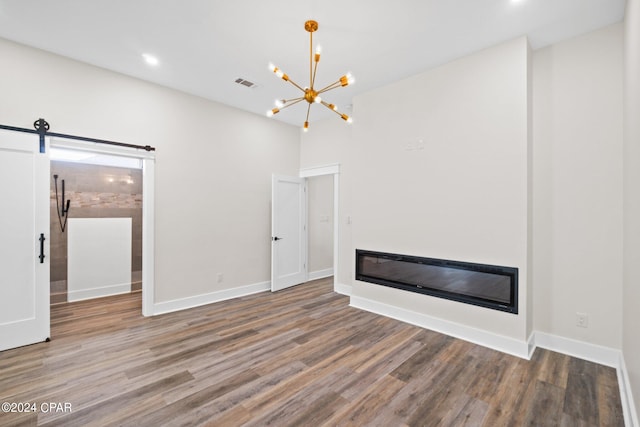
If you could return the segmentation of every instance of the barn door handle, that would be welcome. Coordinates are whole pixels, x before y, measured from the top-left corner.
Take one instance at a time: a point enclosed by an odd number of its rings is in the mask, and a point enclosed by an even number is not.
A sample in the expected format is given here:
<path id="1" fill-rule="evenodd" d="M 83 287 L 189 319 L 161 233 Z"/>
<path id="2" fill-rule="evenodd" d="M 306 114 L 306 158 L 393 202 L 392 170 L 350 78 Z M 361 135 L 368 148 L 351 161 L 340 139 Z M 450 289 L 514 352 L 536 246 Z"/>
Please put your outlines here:
<path id="1" fill-rule="evenodd" d="M 44 233 L 41 233 L 40 236 L 39 240 L 40 242 L 40 253 L 39 257 L 41 265 L 43 262 L 44 264 L 44 257 L 45 259 L 44 250 L 44 241 L 46 240 L 44 236 Z"/>

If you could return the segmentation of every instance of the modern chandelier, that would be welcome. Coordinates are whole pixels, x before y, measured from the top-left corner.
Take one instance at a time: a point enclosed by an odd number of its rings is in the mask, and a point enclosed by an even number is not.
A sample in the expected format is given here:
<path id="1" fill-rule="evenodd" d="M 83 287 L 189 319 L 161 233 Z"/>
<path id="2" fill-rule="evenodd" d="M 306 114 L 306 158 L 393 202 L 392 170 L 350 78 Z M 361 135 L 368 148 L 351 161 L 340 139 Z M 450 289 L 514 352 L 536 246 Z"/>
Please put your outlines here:
<path id="1" fill-rule="evenodd" d="M 306 118 L 303 129 L 306 133 L 309 127 L 309 115 L 311 106 L 315 103 L 321 104 L 328 108 L 337 114 L 349 124 L 353 120 L 347 115 L 339 112 L 336 105 L 327 102 L 322 99 L 321 94 L 339 87 L 344 87 L 355 82 L 355 79 L 348 73 L 335 82 L 319 90 L 315 90 L 314 87 L 317 69 L 320 58 L 320 46 L 317 47 L 314 55 L 313 50 L 313 33 L 318 30 L 318 23 L 313 20 L 307 20 L 304 27 L 310 35 L 310 50 L 309 71 L 310 81 L 309 86 L 304 88 L 293 81 L 280 69 L 271 63 L 269 66 L 270 70 L 274 72 L 278 77 L 290 83 L 303 92 L 304 95 L 296 98 L 277 100 L 276 107 L 266 113 L 270 117 L 284 109 L 306 100 L 308 104 Z"/>

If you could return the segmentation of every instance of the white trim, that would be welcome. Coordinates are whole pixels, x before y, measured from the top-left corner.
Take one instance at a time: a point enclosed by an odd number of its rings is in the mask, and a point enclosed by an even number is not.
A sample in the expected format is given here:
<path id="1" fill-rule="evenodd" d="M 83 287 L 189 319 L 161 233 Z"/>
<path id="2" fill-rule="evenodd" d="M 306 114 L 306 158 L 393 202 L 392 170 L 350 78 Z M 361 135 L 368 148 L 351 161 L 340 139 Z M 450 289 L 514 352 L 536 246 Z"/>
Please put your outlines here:
<path id="1" fill-rule="evenodd" d="M 619 365 L 620 351 L 615 349 L 572 339 L 558 336 L 538 331 L 534 331 L 534 343 L 535 347 L 539 347 L 568 355 L 596 363 L 607 366 L 617 368 Z"/>
<path id="2" fill-rule="evenodd" d="M 130 293 L 131 291 L 131 283 L 119 284 L 99 287 L 95 288 L 78 290 L 72 291 L 68 291 L 67 296 L 67 301 L 72 302 L 90 299 Z"/>
<path id="3" fill-rule="evenodd" d="M 303 214 L 304 222 L 303 226 L 304 236 L 304 259 L 303 263 L 304 277 L 304 281 L 301 283 L 305 283 L 310 280 L 309 274 L 309 206 L 308 179 L 304 178 L 303 181 L 303 196 L 304 200 L 303 205 Z M 272 289 L 273 292 L 273 286 Z"/>
<path id="4" fill-rule="evenodd" d="M 142 312 L 143 316 L 152 316 L 154 311 L 155 291 L 155 214 L 154 210 L 155 202 L 155 160 L 146 158 L 142 160 L 143 166 L 143 205 L 142 209 L 143 213 L 142 226 Z"/>
<path id="5" fill-rule="evenodd" d="M 308 281 L 320 279 L 332 276 L 333 274 L 333 268 L 328 268 L 328 269 L 313 271 L 315 272 L 309 272 L 308 275 Z"/>
<path id="6" fill-rule="evenodd" d="M 334 173 L 333 192 L 334 198 L 333 205 L 334 209 L 333 216 L 333 222 L 334 226 L 333 235 L 333 259 L 334 281 L 334 291 L 338 292 L 339 283 L 338 282 L 339 260 L 339 240 L 340 234 L 339 205 L 339 183 L 340 177 L 339 172 Z"/>
<path id="7" fill-rule="evenodd" d="M 334 279 L 334 292 L 344 295 L 349 296 L 353 295 L 352 294 L 352 286 L 350 285 L 346 285 L 341 283 L 337 283 Z"/>
<path id="8" fill-rule="evenodd" d="M 271 287 L 271 282 L 267 281 L 250 285 L 222 290 L 209 293 L 159 303 L 155 303 L 153 309 L 153 315 L 163 314 L 187 309 L 232 299 L 266 291 L 270 291 Z"/>
<path id="9" fill-rule="evenodd" d="M 531 359 L 536 348 L 535 343 L 535 332 L 536 331 L 532 332 L 527 341 L 528 347 L 528 359 Z"/>
<path id="10" fill-rule="evenodd" d="M 617 375 L 624 418 L 625 426 L 634 427 L 640 426 L 640 423 L 638 419 L 638 415 L 634 399 L 623 353 L 620 351 L 619 364 L 617 371 Z"/>
<path id="11" fill-rule="evenodd" d="M 144 159 L 155 159 L 155 152 L 131 147 L 123 147 L 87 141 L 81 141 L 68 139 L 60 137 L 51 137 L 51 145 L 55 148 L 61 148 L 95 153 L 99 153 Z"/>
<path id="12" fill-rule="evenodd" d="M 308 168 L 300 169 L 299 176 L 302 178 L 306 178 L 325 175 L 339 174 L 340 164 L 331 164 L 329 165 Z"/>
<path id="13" fill-rule="evenodd" d="M 350 299 L 350 306 L 375 313 L 418 326 L 445 334 L 457 338 L 490 348 L 528 360 L 529 356 L 528 345 L 527 341 L 520 341 L 513 338 L 495 334 L 465 325 L 456 323 L 408 310 L 400 308 L 368 299 L 352 295 Z"/>
<path id="14" fill-rule="evenodd" d="M 338 283 L 339 269 L 339 238 L 340 234 L 339 205 L 339 200 L 340 194 L 339 189 L 340 163 L 301 169 L 300 168 L 299 175 L 302 178 L 307 178 L 328 175 L 333 175 L 333 193 L 334 199 L 333 208 L 333 221 L 334 225 L 333 236 L 333 258 L 334 292 L 345 294 L 345 292 L 341 291 L 343 285 Z M 350 295 L 350 288 L 348 295 Z"/>

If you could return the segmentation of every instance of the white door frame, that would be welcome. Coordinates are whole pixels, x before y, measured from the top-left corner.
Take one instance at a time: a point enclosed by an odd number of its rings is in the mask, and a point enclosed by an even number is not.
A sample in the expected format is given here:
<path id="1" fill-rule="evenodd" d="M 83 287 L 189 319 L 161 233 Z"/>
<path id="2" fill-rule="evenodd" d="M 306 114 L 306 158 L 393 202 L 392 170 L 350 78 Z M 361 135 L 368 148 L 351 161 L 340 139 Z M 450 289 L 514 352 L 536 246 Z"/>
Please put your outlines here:
<path id="1" fill-rule="evenodd" d="M 51 137 L 50 146 L 56 148 L 63 148 L 81 151 L 106 154 L 139 159 L 142 161 L 143 170 L 142 245 L 143 250 L 142 257 L 142 315 L 151 317 L 154 313 L 154 291 L 155 287 L 154 272 L 155 258 L 154 245 L 155 215 L 154 211 L 155 183 L 155 153 L 151 151 L 147 152 L 141 149 L 129 148 L 76 140 L 67 139 L 60 137 Z"/>
<path id="2" fill-rule="evenodd" d="M 333 195 L 334 199 L 333 208 L 334 206 L 333 219 L 334 226 L 333 235 L 333 266 L 334 288 L 334 292 L 349 295 L 338 282 L 339 264 L 339 186 L 340 164 L 331 164 L 322 166 L 309 168 L 300 169 L 299 174 L 300 178 L 306 178 L 329 175 L 333 175 Z"/>

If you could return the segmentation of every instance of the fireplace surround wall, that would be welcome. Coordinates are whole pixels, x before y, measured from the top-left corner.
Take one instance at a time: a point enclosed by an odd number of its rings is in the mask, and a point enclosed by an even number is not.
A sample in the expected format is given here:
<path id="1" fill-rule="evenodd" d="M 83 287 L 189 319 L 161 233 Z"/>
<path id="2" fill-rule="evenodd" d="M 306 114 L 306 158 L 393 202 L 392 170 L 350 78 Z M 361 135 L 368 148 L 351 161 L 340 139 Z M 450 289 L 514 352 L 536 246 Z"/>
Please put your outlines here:
<path id="1" fill-rule="evenodd" d="M 470 304 L 515 314 L 518 314 L 518 268 L 422 257 L 356 249 L 356 280 L 367 282 Z"/>

